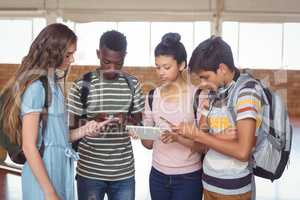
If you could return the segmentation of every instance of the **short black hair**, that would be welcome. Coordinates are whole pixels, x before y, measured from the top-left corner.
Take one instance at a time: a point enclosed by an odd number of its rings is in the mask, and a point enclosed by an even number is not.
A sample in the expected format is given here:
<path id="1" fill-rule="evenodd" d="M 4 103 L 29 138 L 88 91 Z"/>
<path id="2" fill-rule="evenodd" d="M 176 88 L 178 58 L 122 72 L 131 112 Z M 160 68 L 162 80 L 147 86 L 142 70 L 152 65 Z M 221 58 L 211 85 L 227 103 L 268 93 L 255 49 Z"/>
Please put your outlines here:
<path id="1" fill-rule="evenodd" d="M 105 47 L 111 50 L 115 51 L 122 52 L 126 53 L 127 47 L 127 43 L 126 36 L 123 34 L 115 30 L 111 30 L 104 33 L 102 35 L 100 39 L 100 43 L 99 45 L 100 49 L 101 49 Z"/>
<path id="2" fill-rule="evenodd" d="M 166 33 L 162 38 L 161 42 L 156 46 L 154 53 L 155 57 L 162 55 L 168 56 L 172 56 L 177 62 L 179 64 L 183 63 L 184 61 L 186 66 L 187 64 L 187 55 L 186 50 L 184 46 L 180 41 L 181 37 L 178 33 Z"/>
<path id="3" fill-rule="evenodd" d="M 190 59 L 188 66 L 190 72 L 197 72 L 201 70 L 205 70 L 212 71 L 216 72 L 218 70 L 219 66 L 221 63 L 226 64 L 231 71 L 236 71 L 237 69 L 234 64 L 233 56 L 232 54 L 231 47 L 220 37 L 212 36 L 212 37 L 200 43 L 194 50 Z"/>

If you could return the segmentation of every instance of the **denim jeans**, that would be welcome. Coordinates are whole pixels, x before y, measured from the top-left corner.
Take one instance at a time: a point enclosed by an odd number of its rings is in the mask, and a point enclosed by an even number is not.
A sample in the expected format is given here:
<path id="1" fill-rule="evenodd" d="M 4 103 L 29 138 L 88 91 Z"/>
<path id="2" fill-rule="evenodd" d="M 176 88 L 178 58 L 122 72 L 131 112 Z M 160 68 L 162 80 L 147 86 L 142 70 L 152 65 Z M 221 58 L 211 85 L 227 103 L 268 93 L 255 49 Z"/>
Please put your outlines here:
<path id="1" fill-rule="evenodd" d="M 202 194 L 203 190 L 201 178 L 202 176 L 202 169 L 195 172 L 185 174 L 173 175 L 166 175 L 160 172 L 152 167 L 150 175 L 150 192 L 152 200 L 202 200 Z"/>
<path id="2" fill-rule="evenodd" d="M 77 175 L 78 200 L 103 200 L 105 194 L 107 194 L 108 198 L 108 200 L 134 200 L 135 198 L 135 178 L 133 177 L 128 179 L 117 181 L 104 181 L 93 179 L 86 178 L 81 176 Z"/>

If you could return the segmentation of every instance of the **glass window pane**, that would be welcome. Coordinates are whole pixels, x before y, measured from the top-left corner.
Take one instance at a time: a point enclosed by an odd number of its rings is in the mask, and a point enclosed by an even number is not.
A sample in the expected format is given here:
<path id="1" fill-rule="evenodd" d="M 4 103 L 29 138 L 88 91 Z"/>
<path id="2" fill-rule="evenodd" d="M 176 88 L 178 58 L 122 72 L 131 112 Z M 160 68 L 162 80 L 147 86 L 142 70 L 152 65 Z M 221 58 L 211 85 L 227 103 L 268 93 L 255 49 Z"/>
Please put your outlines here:
<path id="1" fill-rule="evenodd" d="M 226 43 L 227 42 L 230 46 L 233 54 L 235 65 L 237 67 L 239 67 L 238 56 L 238 49 L 239 43 L 238 45 L 239 39 L 239 23 L 237 22 L 223 22 L 222 27 L 222 37 Z"/>
<path id="2" fill-rule="evenodd" d="M 57 23 L 61 23 L 67 26 L 72 30 L 75 31 L 75 22 L 67 20 L 63 20 L 63 18 L 59 17 L 58 19 L 57 17 L 57 21 L 56 19 Z"/>
<path id="3" fill-rule="evenodd" d="M 193 47 L 195 48 L 197 46 L 202 42 L 207 39 L 211 36 L 211 24 L 212 23 L 203 21 L 201 22 L 195 22 L 194 25 L 194 43 Z"/>
<path id="4" fill-rule="evenodd" d="M 299 37 L 300 33 L 300 23 L 286 23 L 288 24 L 284 24 L 284 58 L 283 65 L 288 67 L 290 69 L 299 69 L 300 67 L 299 51 L 300 43 Z"/>
<path id="5" fill-rule="evenodd" d="M 75 31 L 78 37 L 77 50 L 76 54 L 75 55 L 75 63 L 78 64 L 87 64 L 98 65 L 99 61 L 96 54 L 96 51 L 99 47 L 99 42 L 101 35 L 105 32 L 113 29 L 116 30 L 117 28 L 117 23 L 115 22 L 93 22 L 89 23 L 76 23 L 75 26 Z"/>
<path id="6" fill-rule="evenodd" d="M 190 56 L 193 49 L 193 31 L 194 31 L 192 22 L 153 22 L 151 25 L 151 62 L 154 67 L 154 50 L 157 45 L 161 40 L 162 36 L 166 33 L 171 32 L 176 32 L 180 34 L 181 36 L 181 41 L 184 45 L 186 49 L 188 56 L 188 60 Z"/>
<path id="7" fill-rule="evenodd" d="M 244 67 L 269 68 L 276 68 L 281 67 L 282 63 L 282 24 L 254 23 L 240 23 L 239 48 L 239 64 Z"/>
<path id="8" fill-rule="evenodd" d="M 3 63 L 20 63 L 22 59 L 28 52 L 32 39 L 32 20 L 0 20 L 0 42 L 1 46 L 0 51 L 0 62 Z"/>
<path id="9" fill-rule="evenodd" d="M 127 66 L 149 66 L 150 64 L 150 23 L 148 22 L 122 22 L 118 23 L 118 30 L 124 34 L 126 36 L 128 44 L 127 49 L 127 53 L 124 65 Z"/>
<path id="10" fill-rule="evenodd" d="M 33 21 L 33 39 L 36 38 L 36 37 L 40 32 L 44 27 L 45 29 L 46 23 L 46 19 L 44 18 L 34 18 Z"/>

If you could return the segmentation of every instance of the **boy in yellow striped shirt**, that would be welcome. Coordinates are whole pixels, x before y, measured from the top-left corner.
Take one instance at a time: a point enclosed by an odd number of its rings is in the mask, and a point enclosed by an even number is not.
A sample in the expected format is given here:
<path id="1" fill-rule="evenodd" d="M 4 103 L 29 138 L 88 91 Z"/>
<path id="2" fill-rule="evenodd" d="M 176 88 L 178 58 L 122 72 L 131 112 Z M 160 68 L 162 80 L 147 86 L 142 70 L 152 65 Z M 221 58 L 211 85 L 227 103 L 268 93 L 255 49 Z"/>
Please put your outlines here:
<path id="1" fill-rule="evenodd" d="M 213 37 L 199 44 L 193 53 L 189 65 L 190 72 L 194 73 L 201 79 L 201 85 L 211 90 L 209 97 L 209 108 L 203 111 L 201 121 L 201 127 L 206 125 L 209 131 L 208 133 L 196 128 L 191 124 L 183 123 L 173 129 L 178 133 L 197 142 L 207 145 L 209 149 L 205 157 L 203 164 L 203 174 L 204 200 L 224 200 L 228 199 L 233 200 L 237 199 L 244 200 L 250 200 L 252 195 L 254 196 L 254 192 L 253 175 L 249 167 L 249 161 L 256 142 L 256 129 L 260 126 L 261 108 L 261 94 L 255 84 L 240 89 L 237 100 L 233 109 L 236 115 L 236 119 L 232 119 L 228 105 L 228 99 L 240 76 L 240 72 L 234 65 L 233 58 L 230 46 L 219 37 Z M 236 129 L 236 137 L 231 139 L 226 139 L 213 136 L 231 128 Z"/>

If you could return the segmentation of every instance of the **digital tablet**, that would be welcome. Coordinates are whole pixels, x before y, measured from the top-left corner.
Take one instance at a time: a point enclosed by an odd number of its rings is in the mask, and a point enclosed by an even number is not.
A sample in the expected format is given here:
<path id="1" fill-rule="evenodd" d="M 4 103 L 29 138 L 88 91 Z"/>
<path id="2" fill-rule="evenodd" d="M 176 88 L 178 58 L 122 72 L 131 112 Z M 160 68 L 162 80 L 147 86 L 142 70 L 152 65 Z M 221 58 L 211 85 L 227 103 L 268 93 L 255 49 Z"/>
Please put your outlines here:
<path id="1" fill-rule="evenodd" d="M 139 126 L 127 125 L 125 129 L 131 132 L 136 134 L 140 139 L 155 140 L 159 139 L 162 131 L 161 129 L 157 127 L 143 126 Z"/>

